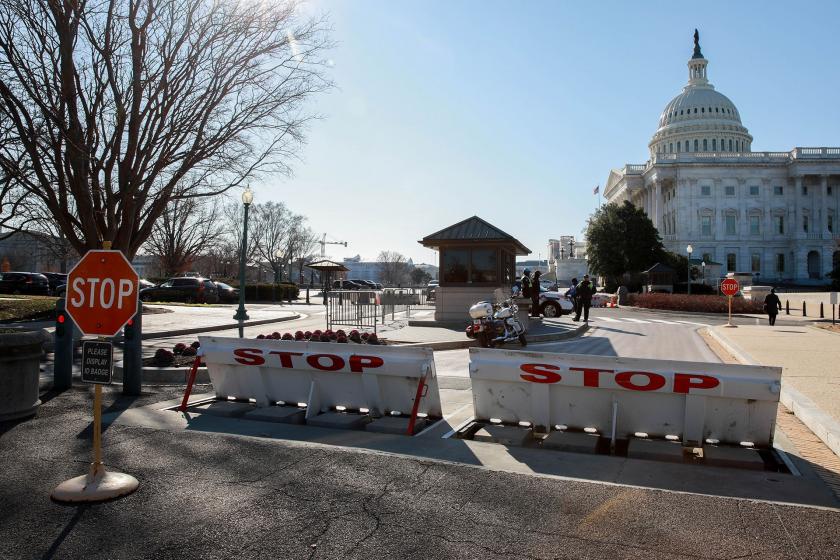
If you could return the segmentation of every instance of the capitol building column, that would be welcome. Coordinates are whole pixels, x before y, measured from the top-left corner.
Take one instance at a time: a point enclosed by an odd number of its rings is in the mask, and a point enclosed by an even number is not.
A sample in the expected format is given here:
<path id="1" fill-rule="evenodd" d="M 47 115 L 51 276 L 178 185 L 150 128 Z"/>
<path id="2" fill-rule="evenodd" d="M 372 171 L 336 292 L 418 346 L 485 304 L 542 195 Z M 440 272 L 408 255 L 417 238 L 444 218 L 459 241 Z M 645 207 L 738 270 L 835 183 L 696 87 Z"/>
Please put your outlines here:
<path id="1" fill-rule="evenodd" d="M 803 183 L 803 175 L 798 175 L 793 177 L 794 181 L 794 191 L 789 199 L 793 201 L 791 209 L 793 215 L 789 225 L 789 233 L 788 237 L 791 241 L 791 248 L 794 258 L 794 273 L 797 278 L 808 278 L 807 261 L 806 257 L 807 253 L 802 246 L 805 241 L 806 236 L 802 234 L 802 227 L 800 217 L 800 208 L 799 199 L 801 195 Z"/>
<path id="2" fill-rule="evenodd" d="M 828 197 L 827 193 L 828 187 L 828 175 L 822 174 L 821 178 L 819 204 L 820 212 L 819 210 L 820 227 L 819 231 L 823 233 L 823 239 L 830 239 L 826 234 L 828 234 L 827 224 L 828 220 L 827 218 L 828 214 Z"/>

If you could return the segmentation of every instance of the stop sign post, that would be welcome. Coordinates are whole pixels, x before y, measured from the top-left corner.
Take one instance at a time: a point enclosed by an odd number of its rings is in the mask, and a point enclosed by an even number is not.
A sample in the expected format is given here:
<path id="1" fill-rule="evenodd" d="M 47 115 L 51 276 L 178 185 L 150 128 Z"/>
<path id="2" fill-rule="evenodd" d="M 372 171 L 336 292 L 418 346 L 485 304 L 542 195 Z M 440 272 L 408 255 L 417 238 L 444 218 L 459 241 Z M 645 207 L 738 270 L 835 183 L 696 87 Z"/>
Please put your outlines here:
<path id="1" fill-rule="evenodd" d="M 738 326 L 731 324 L 732 306 L 732 298 L 739 292 L 740 288 L 739 282 L 733 278 L 727 278 L 721 282 L 720 288 L 722 293 L 728 297 L 728 321 L 725 327 L 731 328 L 735 328 Z"/>
<path id="2" fill-rule="evenodd" d="M 137 314 L 139 295 L 139 277 L 121 251 L 110 249 L 110 242 L 105 242 L 106 249 L 89 251 L 68 274 L 65 299 L 65 311 L 84 335 L 101 337 L 114 337 Z M 56 487 L 51 495 L 55 500 L 67 502 L 94 502 L 111 499 L 133 492 L 139 486 L 137 479 L 127 474 L 106 470 L 101 458 L 101 413 L 102 385 L 96 381 L 94 393 L 93 461 L 87 474 L 67 480 Z M 99 340 L 100 354 L 112 349 L 110 341 Z M 109 373 L 112 364 L 110 358 L 107 365 Z M 91 382 L 83 374 L 83 381 Z"/>

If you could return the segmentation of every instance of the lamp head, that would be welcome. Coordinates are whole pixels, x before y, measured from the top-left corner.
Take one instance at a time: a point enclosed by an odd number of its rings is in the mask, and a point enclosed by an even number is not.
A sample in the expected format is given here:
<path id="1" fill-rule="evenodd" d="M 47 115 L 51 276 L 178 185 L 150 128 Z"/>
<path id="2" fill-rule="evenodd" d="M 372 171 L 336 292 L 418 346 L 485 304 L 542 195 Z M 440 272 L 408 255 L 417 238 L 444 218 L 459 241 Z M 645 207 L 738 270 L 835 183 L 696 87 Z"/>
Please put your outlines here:
<path id="1" fill-rule="evenodd" d="M 691 244 L 689 244 L 686 249 L 686 250 L 689 255 L 692 253 L 693 253 L 693 248 Z"/>
<path id="2" fill-rule="evenodd" d="M 242 194 L 242 200 L 243 204 L 248 205 L 250 205 L 253 201 L 253 193 L 250 188 L 250 186 L 247 186 L 245 190 Z"/>

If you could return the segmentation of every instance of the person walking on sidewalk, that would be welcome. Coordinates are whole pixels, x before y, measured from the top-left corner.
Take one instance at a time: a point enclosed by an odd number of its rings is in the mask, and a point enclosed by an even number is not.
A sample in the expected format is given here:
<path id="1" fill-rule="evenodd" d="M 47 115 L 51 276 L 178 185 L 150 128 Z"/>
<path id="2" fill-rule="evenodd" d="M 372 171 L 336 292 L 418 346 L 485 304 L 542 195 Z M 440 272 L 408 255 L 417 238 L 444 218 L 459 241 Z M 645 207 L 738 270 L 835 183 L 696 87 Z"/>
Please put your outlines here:
<path id="1" fill-rule="evenodd" d="M 782 307 L 779 297 L 775 294 L 775 289 L 771 289 L 770 293 L 765 297 L 764 304 L 765 311 L 768 315 L 769 325 L 774 326 L 778 312 L 781 311 Z"/>
<path id="2" fill-rule="evenodd" d="M 578 285 L 576 290 L 578 301 L 578 307 L 574 321 L 580 321 L 581 312 L 583 311 L 584 321 L 588 323 L 588 317 L 592 299 L 594 292 L 594 287 L 589 279 L 589 275 L 585 275 L 582 281 Z"/>
<path id="3" fill-rule="evenodd" d="M 539 300 L 541 288 L 540 283 L 541 271 L 538 270 L 534 272 L 531 289 L 531 317 L 540 317 Z"/>

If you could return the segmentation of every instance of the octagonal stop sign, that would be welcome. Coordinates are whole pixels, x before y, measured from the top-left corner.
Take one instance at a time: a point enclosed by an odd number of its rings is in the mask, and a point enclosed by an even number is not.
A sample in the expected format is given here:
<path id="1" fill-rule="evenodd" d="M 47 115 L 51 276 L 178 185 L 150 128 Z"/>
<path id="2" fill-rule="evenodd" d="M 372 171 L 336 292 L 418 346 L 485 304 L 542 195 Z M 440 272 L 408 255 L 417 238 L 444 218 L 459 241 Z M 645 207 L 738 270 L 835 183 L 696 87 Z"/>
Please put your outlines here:
<path id="1" fill-rule="evenodd" d="M 727 278 L 721 282 L 720 286 L 721 292 L 725 295 L 730 297 L 735 296 L 738 292 L 740 288 L 738 281 L 732 278 Z"/>
<path id="2" fill-rule="evenodd" d="M 122 252 L 117 250 L 93 250 L 86 253 L 68 275 L 66 291 L 66 310 L 83 334 L 111 337 L 116 335 L 120 330 L 138 311 L 139 277 Z"/>

